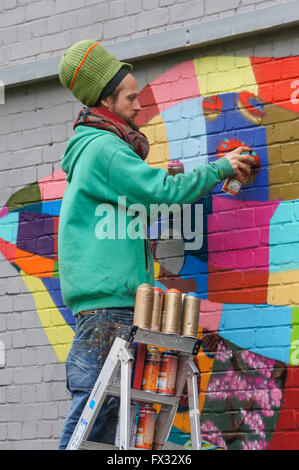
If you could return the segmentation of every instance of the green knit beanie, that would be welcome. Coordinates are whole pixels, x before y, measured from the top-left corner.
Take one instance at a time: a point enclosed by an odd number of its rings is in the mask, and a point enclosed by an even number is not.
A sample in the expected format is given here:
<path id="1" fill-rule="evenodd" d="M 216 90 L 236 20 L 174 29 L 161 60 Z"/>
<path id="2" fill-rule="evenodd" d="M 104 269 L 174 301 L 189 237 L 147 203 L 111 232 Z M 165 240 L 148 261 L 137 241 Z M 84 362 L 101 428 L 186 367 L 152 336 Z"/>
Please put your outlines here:
<path id="1" fill-rule="evenodd" d="M 67 49 L 62 58 L 59 65 L 59 77 L 62 84 L 71 91 L 74 96 L 86 106 L 94 106 L 104 88 L 122 67 L 126 67 L 130 72 L 133 68 L 131 64 L 118 61 L 116 57 L 110 53 L 96 41 L 87 39 L 77 42 Z"/>

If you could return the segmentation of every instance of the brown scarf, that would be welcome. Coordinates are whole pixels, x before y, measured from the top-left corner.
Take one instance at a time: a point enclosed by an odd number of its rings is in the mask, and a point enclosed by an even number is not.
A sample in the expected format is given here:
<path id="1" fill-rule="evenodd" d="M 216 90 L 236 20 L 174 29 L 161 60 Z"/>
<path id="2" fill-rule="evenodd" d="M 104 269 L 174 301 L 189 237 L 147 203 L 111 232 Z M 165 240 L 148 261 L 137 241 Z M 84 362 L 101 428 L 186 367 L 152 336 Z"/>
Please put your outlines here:
<path id="1" fill-rule="evenodd" d="M 149 145 L 147 137 L 139 131 L 134 129 L 118 115 L 103 108 L 97 107 L 84 107 L 79 113 L 78 117 L 73 127 L 74 128 L 79 125 L 84 125 L 112 132 L 122 139 L 132 147 L 135 153 L 139 155 L 145 161 L 149 151 Z"/>

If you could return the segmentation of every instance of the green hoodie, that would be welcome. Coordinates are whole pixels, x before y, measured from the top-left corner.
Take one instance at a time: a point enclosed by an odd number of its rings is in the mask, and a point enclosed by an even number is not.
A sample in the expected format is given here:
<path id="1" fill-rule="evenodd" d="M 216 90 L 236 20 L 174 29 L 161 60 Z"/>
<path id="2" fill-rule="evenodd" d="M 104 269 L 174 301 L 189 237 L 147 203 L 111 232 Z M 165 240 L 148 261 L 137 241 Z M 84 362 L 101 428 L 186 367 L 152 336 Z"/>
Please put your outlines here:
<path id="1" fill-rule="evenodd" d="M 212 163 L 196 167 L 191 173 L 169 176 L 164 169 L 151 167 L 138 156 L 127 143 L 112 133 L 91 127 L 76 126 L 75 135 L 70 139 L 62 160 L 61 166 L 66 175 L 67 184 L 61 207 L 58 236 L 58 253 L 61 291 L 65 305 L 71 309 L 74 315 L 81 311 L 101 308 L 134 306 L 137 287 L 143 283 L 154 284 L 154 266 L 150 240 L 140 236 L 136 238 L 125 236 L 127 229 L 129 234 L 134 220 L 134 213 L 128 214 L 126 208 L 135 203 L 143 204 L 148 217 L 150 212 L 150 204 L 190 204 L 200 199 L 214 188 L 221 180 L 234 175 L 234 171 L 227 159 L 222 158 Z M 106 207 L 114 209 L 114 225 L 105 210 Z M 122 200 L 125 204 L 121 210 L 119 196 L 123 196 Z M 109 235 L 105 239 L 105 230 Z"/>

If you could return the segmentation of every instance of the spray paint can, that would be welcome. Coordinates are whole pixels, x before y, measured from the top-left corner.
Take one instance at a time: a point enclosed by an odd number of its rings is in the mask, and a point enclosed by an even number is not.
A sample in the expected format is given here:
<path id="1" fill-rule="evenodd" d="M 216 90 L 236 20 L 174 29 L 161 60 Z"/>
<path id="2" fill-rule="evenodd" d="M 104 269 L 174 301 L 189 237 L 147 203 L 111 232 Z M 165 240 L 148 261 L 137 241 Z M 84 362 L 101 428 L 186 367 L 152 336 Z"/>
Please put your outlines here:
<path id="1" fill-rule="evenodd" d="M 155 428 L 155 419 L 156 413 L 154 409 L 151 405 L 145 405 L 140 408 L 138 419 L 136 439 L 135 447 L 145 449 L 151 450 L 153 445 L 153 441 Z"/>
<path id="2" fill-rule="evenodd" d="M 151 329 L 152 330 L 157 332 L 161 330 L 161 325 L 163 309 L 164 295 L 164 291 L 160 288 L 154 287 L 154 291 L 153 308 L 152 312 Z"/>
<path id="3" fill-rule="evenodd" d="M 162 321 L 162 325 L 161 332 L 169 334 L 174 334 L 178 335 L 180 331 L 181 316 L 182 304 L 182 296 L 180 291 L 176 289 L 167 289 L 164 299 L 164 303 Z"/>
<path id="4" fill-rule="evenodd" d="M 154 294 L 153 287 L 149 284 L 141 284 L 137 289 L 135 301 L 134 312 L 134 317 L 133 324 L 138 327 L 146 329 L 150 329 L 151 325 L 152 314 Z"/>
<path id="5" fill-rule="evenodd" d="M 199 319 L 200 307 L 200 298 L 198 294 L 190 292 L 192 293 L 188 293 L 184 296 L 183 303 L 183 311 L 182 326 L 181 335 L 189 337 L 197 338 L 198 332 Z"/>
<path id="6" fill-rule="evenodd" d="M 157 348 L 152 346 L 148 346 L 147 353 L 146 353 L 142 385 L 142 389 L 146 391 L 153 392 L 157 392 L 157 385 L 158 375 L 160 367 L 160 363 L 161 353 Z"/>
<path id="7" fill-rule="evenodd" d="M 168 174 L 172 176 L 174 176 L 178 174 L 184 174 L 184 165 L 178 160 L 173 160 L 168 163 Z M 177 230 L 176 228 L 174 231 L 174 217 L 178 217 L 171 214 L 169 218 L 169 238 L 172 239 L 177 238 L 177 233 L 175 236 L 174 233 L 178 231 Z"/>
<path id="8" fill-rule="evenodd" d="M 178 357 L 177 353 L 171 350 L 166 350 L 168 351 L 163 352 L 161 358 L 160 367 L 158 376 L 157 387 L 157 392 L 163 395 L 173 395 L 175 390 L 176 377 L 177 371 L 178 361 Z"/>
<path id="9" fill-rule="evenodd" d="M 172 160 L 174 161 L 169 162 L 168 167 L 168 174 L 174 176 L 177 174 L 182 173 L 183 175 L 184 171 L 184 166 L 181 162 L 177 160 Z"/>
<path id="10" fill-rule="evenodd" d="M 243 184 L 252 184 L 254 181 L 257 174 L 260 170 L 261 166 L 261 163 L 259 158 L 255 152 L 247 151 L 249 152 L 240 152 L 242 153 L 239 155 L 245 154 L 251 154 L 251 156 L 255 158 L 256 162 L 256 163 L 255 167 L 250 165 L 251 171 L 250 176 L 249 174 L 244 182 L 239 181 L 236 177 L 231 177 L 225 180 L 225 181 L 222 187 L 222 190 L 236 197 L 239 193 Z"/>

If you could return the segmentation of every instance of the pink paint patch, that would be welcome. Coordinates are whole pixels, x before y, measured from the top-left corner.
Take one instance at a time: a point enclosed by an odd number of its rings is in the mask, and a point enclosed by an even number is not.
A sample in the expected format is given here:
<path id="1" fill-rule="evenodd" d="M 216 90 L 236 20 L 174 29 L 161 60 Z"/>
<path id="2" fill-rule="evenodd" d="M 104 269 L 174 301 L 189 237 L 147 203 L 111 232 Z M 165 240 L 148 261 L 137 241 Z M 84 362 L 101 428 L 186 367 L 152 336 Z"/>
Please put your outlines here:
<path id="1" fill-rule="evenodd" d="M 218 332 L 219 324 L 222 313 L 222 303 L 218 303 L 212 302 L 208 300 L 202 299 L 201 302 L 200 312 L 199 325 L 201 328 L 205 328 L 211 331 Z"/>
<path id="2" fill-rule="evenodd" d="M 187 61 L 172 68 L 151 83 L 151 88 L 160 112 L 164 111 L 170 107 L 183 101 L 200 96 L 199 86 L 193 61 Z"/>
<path id="3" fill-rule="evenodd" d="M 8 213 L 8 209 L 6 205 L 0 212 L 0 218 L 6 216 Z"/>
<path id="4" fill-rule="evenodd" d="M 270 221 L 281 201 L 270 201 L 266 202 L 254 201 L 243 201 L 234 199 L 224 198 L 220 196 L 213 196 L 213 212 L 208 218 L 208 230 L 209 236 L 208 240 L 209 264 L 211 271 L 241 269 L 245 271 L 251 270 L 253 266 L 262 266 L 268 269 L 269 259 L 269 246 L 268 248 L 269 237 Z M 234 255 L 234 250 L 238 250 L 237 258 Z"/>
<path id="5" fill-rule="evenodd" d="M 42 201 L 60 199 L 63 197 L 67 183 L 65 179 L 65 172 L 59 169 L 55 171 L 49 176 L 45 177 L 38 180 L 41 193 Z"/>

